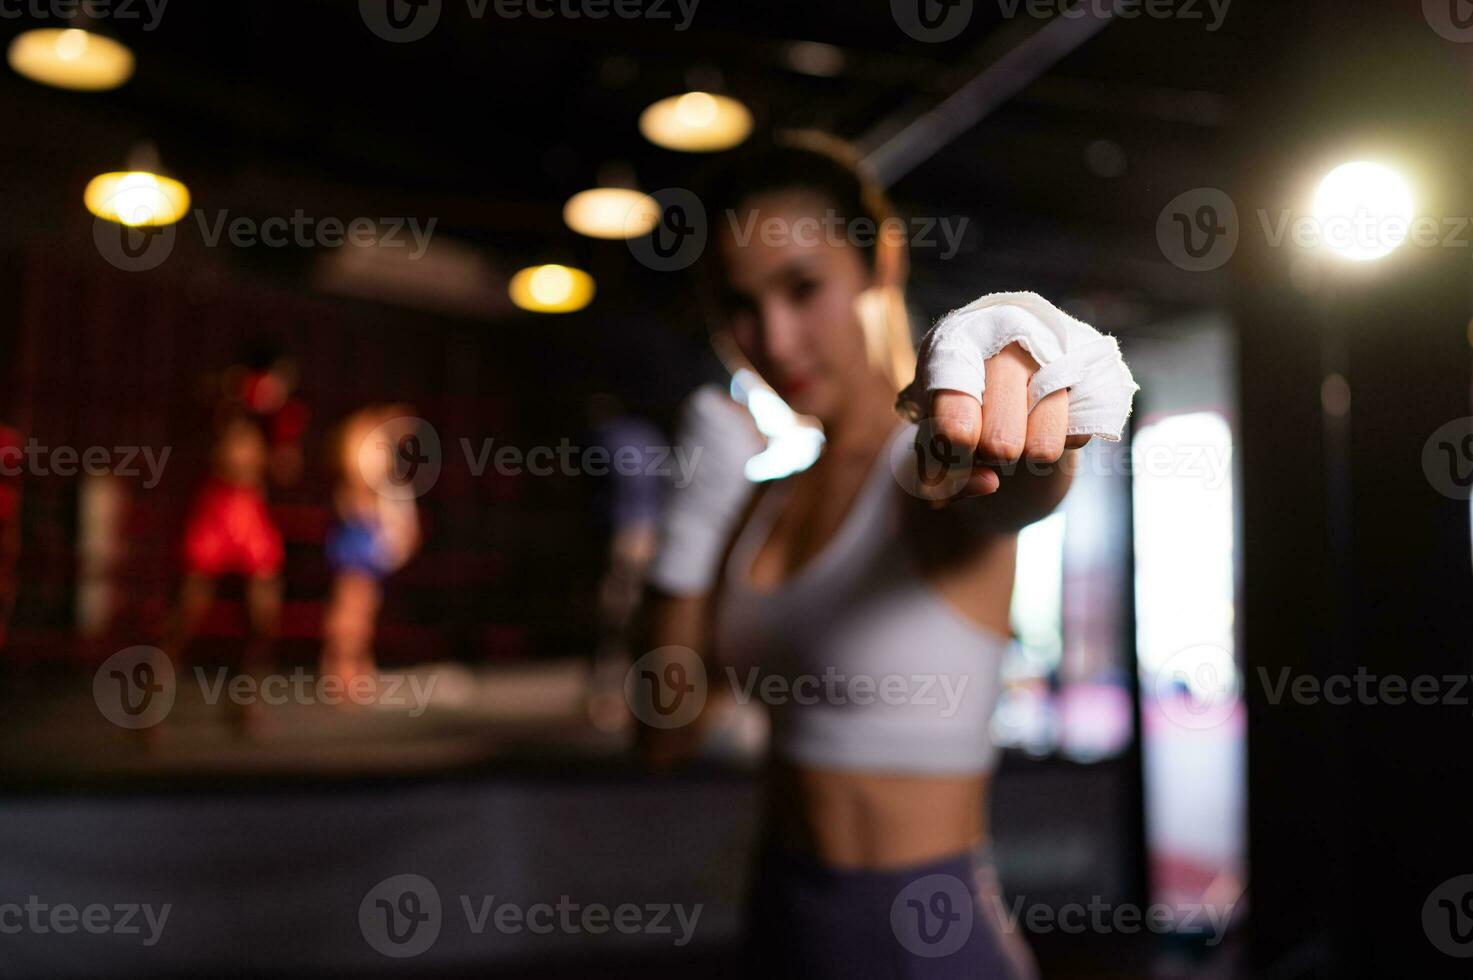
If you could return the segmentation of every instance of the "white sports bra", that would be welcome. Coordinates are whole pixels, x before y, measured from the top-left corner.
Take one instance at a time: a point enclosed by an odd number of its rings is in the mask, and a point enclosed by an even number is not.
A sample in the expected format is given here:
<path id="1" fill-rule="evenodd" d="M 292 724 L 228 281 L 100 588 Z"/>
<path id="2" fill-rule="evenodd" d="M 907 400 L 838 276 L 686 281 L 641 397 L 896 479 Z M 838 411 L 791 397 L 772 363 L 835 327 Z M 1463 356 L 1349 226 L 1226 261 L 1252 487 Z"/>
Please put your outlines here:
<path id="1" fill-rule="evenodd" d="M 989 736 L 989 723 L 998 697 L 1000 664 L 1009 640 L 964 618 L 926 581 L 902 532 L 906 500 L 889 464 L 914 441 L 915 425 L 900 426 L 876 461 L 838 530 L 819 553 L 772 591 L 752 587 L 749 569 L 793 489 L 791 480 L 774 485 L 761 500 L 731 550 L 715 611 L 715 654 L 738 699 L 759 701 L 771 708 L 773 750 L 786 761 L 817 768 L 907 774 L 970 774 L 991 772 L 998 754 Z"/>

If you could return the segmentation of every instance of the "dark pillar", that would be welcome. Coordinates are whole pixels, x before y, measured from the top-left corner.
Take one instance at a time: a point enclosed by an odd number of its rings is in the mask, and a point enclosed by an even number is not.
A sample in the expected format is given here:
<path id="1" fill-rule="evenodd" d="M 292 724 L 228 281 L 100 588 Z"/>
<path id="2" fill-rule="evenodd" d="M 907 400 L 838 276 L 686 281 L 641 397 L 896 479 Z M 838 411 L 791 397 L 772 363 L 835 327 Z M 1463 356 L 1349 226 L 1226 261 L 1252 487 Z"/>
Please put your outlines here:
<path id="1" fill-rule="evenodd" d="M 1473 962 L 1438 951 L 1423 924 L 1423 905 L 1439 883 L 1472 871 L 1473 708 L 1466 704 L 1396 704 L 1377 683 L 1345 705 L 1297 703 L 1291 688 L 1272 703 L 1281 670 L 1325 684 L 1332 676 L 1437 677 L 1438 694 L 1457 699 L 1447 675 L 1473 673 L 1473 573 L 1468 504 L 1439 494 L 1423 473 L 1423 447 L 1440 425 L 1470 414 L 1473 233 L 1465 229 L 1457 246 L 1406 247 L 1370 266 L 1327 261 L 1316 285 L 1311 265 L 1292 272 L 1298 249 L 1268 244 L 1258 210 L 1302 209 L 1319 176 L 1340 162 L 1369 157 L 1397 166 L 1414 183 L 1419 213 L 1449 220 L 1473 214 L 1473 104 L 1467 67 L 1473 48 L 1439 36 L 1415 4 L 1339 3 L 1253 11 L 1264 57 L 1244 113 L 1248 139 L 1234 196 L 1243 237 L 1235 265 L 1241 292 L 1237 314 L 1242 333 L 1243 631 L 1249 714 L 1249 828 L 1254 960 L 1262 975 L 1278 977 L 1467 977 Z M 1327 410 L 1321 392 L 1328 373 L 1344 375 L 1351 397 L 1348 415 Z"/>

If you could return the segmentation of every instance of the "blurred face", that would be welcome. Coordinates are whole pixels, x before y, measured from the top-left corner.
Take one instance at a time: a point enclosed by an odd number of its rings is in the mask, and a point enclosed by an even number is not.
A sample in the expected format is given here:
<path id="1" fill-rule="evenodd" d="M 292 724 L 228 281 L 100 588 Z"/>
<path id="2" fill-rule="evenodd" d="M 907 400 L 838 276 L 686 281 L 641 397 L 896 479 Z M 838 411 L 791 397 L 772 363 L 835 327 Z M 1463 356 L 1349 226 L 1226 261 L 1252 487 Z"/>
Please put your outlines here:
<path id="1" fill-rule="evenodd" d="M 381 444 L 388 441 L 385 433 L 375 433 L 380 420 L 373 412 L 361 411 L 351 417 L 345 426 L 342 445 L 344 455 L 340 462 L 343 477 L 353 484 L 365 484 L 370 487 L 381 487 L 392 471 L 392 447 Z"/>
<path id="2" fill-rule="evenodd" d="M 827 232 L 820 221 L 831 208 L 819 195 L 797 191 L 755 197 L 729 222 L 723 214 L 718 240 L 723 274 L 718 299 L 721 322 L 749 362 L 795 411 L 822 419 L 834 417 L 847 394 L 856 391 L 872 373 L 855 304 L 872 282 L 859 249 L 843 241 L 843 235 Z"/>
<path id="3" fill-rule="evenodd" d="M 261 476 L 267 461 L 267 446 L 264 437 L 256 426 L 244 420 L 233 420 L 222 433 L 216 448 L 216 466 L 220 475 L 229 482 L 243 484 L 256 482 Z"/>

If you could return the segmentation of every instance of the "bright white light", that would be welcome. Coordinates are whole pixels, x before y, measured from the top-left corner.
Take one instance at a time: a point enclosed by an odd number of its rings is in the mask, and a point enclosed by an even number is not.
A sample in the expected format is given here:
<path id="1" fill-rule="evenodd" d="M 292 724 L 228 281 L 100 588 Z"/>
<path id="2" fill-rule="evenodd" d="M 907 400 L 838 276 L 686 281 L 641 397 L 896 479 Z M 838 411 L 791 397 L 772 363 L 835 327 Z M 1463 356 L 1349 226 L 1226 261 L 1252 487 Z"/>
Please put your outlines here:
<path id="1" fill-rule="evenodd" d="M 1011 608 L 1011 626 L 1032 659 L 1040 659 L 1049 664 L 1057 664 L 1062 652 L 1063 572 L 1066 513 L 1061 509 L 1048 517 L 1022 529 L 1018 537 L 1017 560 Z"/>
<path id="2" fill-rule="evenodd" d="M 178 222 L 186 213 L 191 202 L 187 187 L 177 180 L 145 171 L 103 173 L 90 181 L 84 192 L 84 201 L 88 209 L 96 216 L 131 227 L 162 226 Z"/>
<path id="3" fill-rule="evenodd" d="M 676 118 L 684 125 L 693 129 L 708 127 L 716 120 L 719 109 L 718 104 L 713 96 L 704 92 L 690 92 L 678 98 L 674 110 Z"/>
<path id="4" fill-rule="evenodd" d="M 764 482 L 785 477 L 807 469 L 818 459 L 824 444 L 824 436 L 819 428 L 804 424 L 788 405 L 752 371 L 743 369 L 736 372 L 731 383 L 731 397 L 746 406 L 758 428 L 769 441 L 766 449 L 748 461 L 745 468 L 745 475 L 751 482 Z"/>
<path id="5" fill-rule="evenodd" d="M 1324 245 L 1336 254 L 1350 260 L 1364 262 L 1384 258 L 1406 241 L 1414 215 L 1414 201 L 1410 185 L 1396 172 L 1378 163 L 1359 161 L 1338 166 L 1321 181 L 1314 202 L 1314 211 Z"/>
<path id="6" fill-rule="evenodd" d="M 660 206 L 654 199 L 635 190 L 611 187 L 601 187 L 580 192 L 569 199 L 564 208 L 564 222 L 576 232 L 590 237 L 614 240 L 632 238 L 646 234 L 656 226 L 660 212 Z"/>
<path id="7" fill-rule="evenodd" d="M 62 31 L 55 42 L 55 52 L 58 59 L 63 61 L 74 62 L 81 58 L 84 54 L 88 45 L 88 39 L 87 32 L 79 29 L 68 29 Z"/>
<path id="8" fill-rule="evenodd" d="M 751 133 L 754 121 L 750 110 L 741 102 L 728 96 L 696 91 L 663 99 L 650 106 L 640 115 L 639 128 L 647 139 L 659 146 L 683 152 L 713 152 L 730 148 L 743 142 Z"/>
<path id="9" fill-rule="evenodd" d="M 1134 475 L 1137 647 L 1142 678 L 1147 684 L 1184 650 L 1192 668 L 1215 649 L 1226 652 L 1223 662 L 1210 664 L 1216 674 L 1189 670 L 1185 679 L 1202 698 L 1215 693 L 1202 686 L 1205 678 L 1236 676 L 1231 657 L 1234 646 L 1234 518 L 1233 488 L 1228 467 L 1233 452 L 1232 432 L 1225 418 L 1216 412 L 1196 412 L 1168 417 L 1140 428 L 1134 438 L 1134 453 L 1141 462 Z"/>

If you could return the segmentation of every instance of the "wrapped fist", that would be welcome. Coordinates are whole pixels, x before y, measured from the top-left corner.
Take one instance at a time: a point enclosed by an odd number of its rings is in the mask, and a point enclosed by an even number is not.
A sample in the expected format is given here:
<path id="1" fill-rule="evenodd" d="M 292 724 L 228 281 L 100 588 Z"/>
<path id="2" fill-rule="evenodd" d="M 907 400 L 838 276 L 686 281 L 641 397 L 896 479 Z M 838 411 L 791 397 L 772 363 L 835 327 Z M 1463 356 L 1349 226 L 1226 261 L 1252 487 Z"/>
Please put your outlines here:
<path id="1" fill-rule="evenodd" d="M 1007 467 L 1021 460 L 1044 464 L 1057 462 L 1067 448 L 1078 448 L 1095 435 L 1110 441 L 1120 440 L 1137 386 L 1114 339 L 1075 319 L 1034 293 L 991 294 L 945 316 L 922 340 L 915 380 L 899 395 L 898 408 L 914 421 L 924 421 L 917 433 L 917 459 L 942 459 L 952 466 L 969 463 L 971 471 L 960 488 L 948 479 L 949 494 L 979 495 L 997 490 L 1001 481 L 993 466 Z"/>

